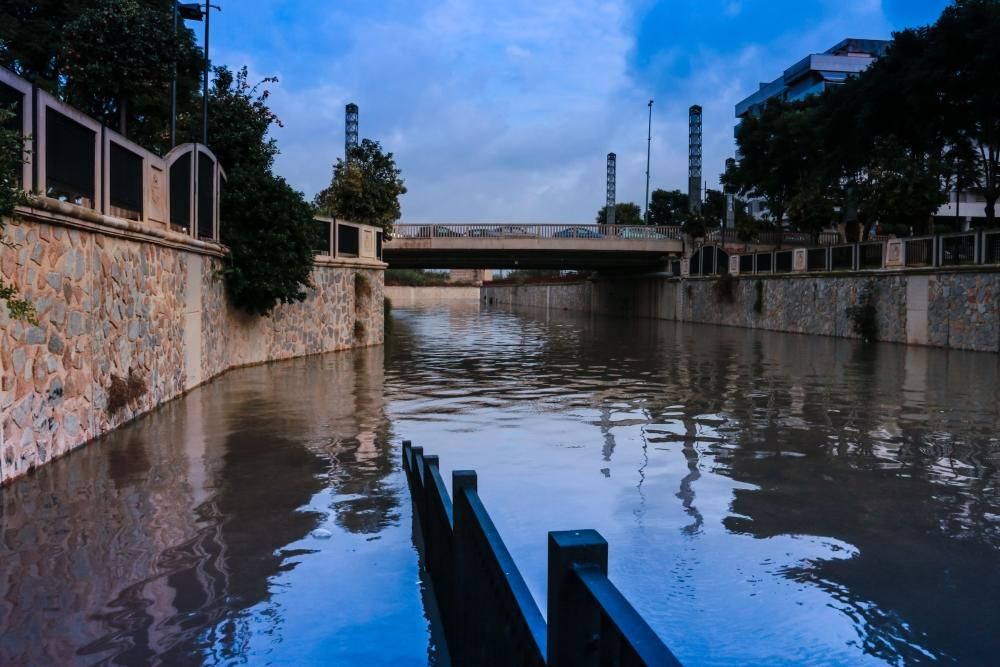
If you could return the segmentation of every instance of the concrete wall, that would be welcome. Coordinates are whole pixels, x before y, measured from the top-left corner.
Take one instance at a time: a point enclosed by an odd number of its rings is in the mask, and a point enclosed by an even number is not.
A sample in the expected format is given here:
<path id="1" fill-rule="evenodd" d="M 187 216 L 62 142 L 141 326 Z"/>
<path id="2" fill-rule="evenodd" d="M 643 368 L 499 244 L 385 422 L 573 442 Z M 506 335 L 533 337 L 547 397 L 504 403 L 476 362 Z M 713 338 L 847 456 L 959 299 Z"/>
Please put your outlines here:
<path id="1" fill-rule="evenodd" d="M 480 297 L 480 288 L 475 286 L 444 286 L 385 286 L 385 296 L 389 298 L 394 306 L 408 306 L 438 304 L 461 302 L 478 302 Z"/>
<path id="2" fill-rule="evenodd" d="M 993 352 L 1000 352 L 1000 271 L 978 268 L 974 270 L 853 274 L 758 276 L 734 279 L 732 301 L 719 296 L 716 278 L 679 279 L 664 277 L 631 277 L 566 284 L 508 286 L 483 286 L 482 295 L 485 303 L 587 311 L 618 316 L 635 316 L 844 337 L 857 337 L 845 310 L 858 302 L 860 292 L 868 287 L 878 318 L 878 340 Z M 754 309 L 760 289 L 761 312 Z"/>
<path id="3" fill-rule="evenodd" d="M 39 325 L 10 321 L 5 307 L 0 310 L 0 484 L 67 452 L 235 366 L 383 343 L 383 264 L 372 259 L 318 259 L 306 302 L 279 306 L 270 317 L 250 316 L 230 305 L 220 275 L 225 249 L 217 244 L 197 241 L 187 236 L 92 214 L 76 216 L 67 204 L 62 211 L 33 209 L 8 224 L 7 237 L 18 245 L 15 250 L 3 250 L 0 271 L 37 308 Z M 112 414 L 107 407 L 112 376 L 128 378 L 130 370 L 145 383 L 146 391 L 126 407 Z"/>

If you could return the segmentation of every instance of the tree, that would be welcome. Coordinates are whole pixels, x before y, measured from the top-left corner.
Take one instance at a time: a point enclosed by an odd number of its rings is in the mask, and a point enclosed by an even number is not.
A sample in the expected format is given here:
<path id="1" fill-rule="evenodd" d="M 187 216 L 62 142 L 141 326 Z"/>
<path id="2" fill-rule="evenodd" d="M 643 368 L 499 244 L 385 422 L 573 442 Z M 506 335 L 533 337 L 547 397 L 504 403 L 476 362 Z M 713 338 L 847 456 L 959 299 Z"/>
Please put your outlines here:
<path id="1" fill-rule="evenodd" d="M 636 204 L 631 202 L 620 202 L 615 204 L 615 225 L 642 225 L 643 221 L 640 207 Z M 607 207 L 606 205 L 599 210 L 596 219 L 596 224 L 607 224 Z"/>
<path id="2" fill-rule="evenodd" d="M 231 250 L 222 272 L 234 304 L 251 313 L 266 315 L 278 304 L 304 300 L 314 262 L 314 249 L 319 239 L 311 208 L 302 195 L 271 171 L 278 151 L 276 142 L 267 136 L 271 126 L 281 122 L 267 105 L 268 91 L 263 86 L 276 80 L 267 79 L 255 85 L 249 85 L 245 66 L 235 76 L 226 67 L 215 69 L 216 75 L 209 99 L 212 148 L 229 175 L 220 201 L 222 239 Z"/>
<path id="3" fill-rule="evenodd" d="M 975 183 L 984 195 L 987 224 L 992 225 L 996 219 L 996 204 L 1000 194 L 1000 88 L 997 84 L 997 68 L 1000 61 L 1000 4 L 994 0 L 956 0 L 926 32 L 927 49 L 921 69 L 939 91 L 937 112 L 946 119 L 945 134 L 950 144 L 959 148 L 961 154 L 974 156 Z"/>
<path id="4" fill-rule="evenodd" d="M 8 126 L 13 113 L 6 109 L 0 108 L 0 252 L 11 252 L 17 247 L 4 236 L 6 220 L 14 215 L 16 205 L 20 203 L 24 197 L 19 178 L 25 155 L 23 139 L 18 131 Z M 12 284 L 8 284 L 0 275 L 0 300 L 4 301 L 9 314 L 12 319 L 36 323 L 35 309 L 31 303 L 20 297 L 17 288 Z"/>
<path id="5" fill-rule="evenodd" d="M 0 63 L 78 109 L 116 129 L 138 143 L 161 154 L 169 149 L 169 96 L 175 61 L 177 65 L 178 105 L 182 128 L 185 119 L 197 115 L 202 56 L 194 41 L 194 34 L 180 23 L 175 40 L 171 2 L 164 0 L 87 0 L 83 2 L 7 0 L 0 21 Z"/>
<path id="6" fill-rule="evenodd" d="M 236 306 L 254 314 L 268 315 L 277 304 L 304 300 L 314 261 L 314 248 L 319 237 L 312 219 L 312 209 L 301 193 L 296 191 L 281 178 L 264 169 L 250 166 L 238 168 L 230 173 L 221 201 L 223 235 L 230 252 L 223 274 L 230 294 Z"/>
<path id="7" fill-rule="evenodd" d="M 689 198 L 687 194 L 675 189 L 670 191 L 655 189 L 651 194 L 649 208 L 649 223 L 658 226 L 676 226 L 682 224 L 683 220 L 689 209 Z"/>
<path id="8" fill-rule="evenodd" d="M 330 186 L 315 196 L 314 205 L 321 213 L 380 227 L 384 230 L 386 238 L 391 237 L 393 225 L 401 216 L 399 197 L 407 191 L 391 152 L 385 153 L 377 141 L 363 139 L 359 146 L 352 149 L 347 161 L 338 158 Z"/>
<path id="9" fill-rule="evenodd" d="M 762 199 L 779 234 L 778 243 L 780 247 L 790 205 L 794 206 L 799 218 L 787 220 L 794 228 L 803 223 L 810 232 L 818 218 L 804 215 L 805 202 L 828 204 L 833 202 L 833 185 L 839 181 L 839 168 L 826 149 L 826 110 L 818 96 L 801 101 L 790 103 L 778 100 L 770 101 L 759 116 L 746 118 L 737 128 L 736 136 L 742 158 L 725 177 L 741 194 Z M 826 219 L 825 210 L 820 217 Z"/>

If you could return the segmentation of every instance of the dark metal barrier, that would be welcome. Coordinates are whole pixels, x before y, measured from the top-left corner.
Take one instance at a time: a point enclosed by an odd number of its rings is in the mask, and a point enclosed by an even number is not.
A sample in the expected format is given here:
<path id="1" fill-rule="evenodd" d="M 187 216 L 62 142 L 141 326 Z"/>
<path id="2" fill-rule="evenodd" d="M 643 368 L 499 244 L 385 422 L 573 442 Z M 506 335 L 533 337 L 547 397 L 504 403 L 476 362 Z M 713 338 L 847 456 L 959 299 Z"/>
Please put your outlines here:
<path id="1" fill-rule="evenodd" d="M 835 271 L 840 270 L 854 270 L 855 245 L 841 245 L 831 247 L 831 270 Z"/>
<path id="2" fill-rule="evenodd" d="M 934 237 L 928 237 L 926 238 L 908 239 L 904 240 L 904 252 L 905 266 L 910 267 L 918 267 L 933 266 L 934 262 Z"/>
<path id="3" fill-rule="evenodd" d="M 110 143 L 109 158 L 109 199 L 110 213 L 115 216 L 133 220 L 141 220 L 143 211 L 143 160 L 141 156 L 113 141 Z"/>
<path id="4" fill-rule="evenodd" d="M 197 237 L 203 239 L 214 239 L 214 217 L 215 187 L 214 183 L 215 163 L 211 157 L 199 151 L 197 160 L 198 164 L 197 183 Z"/>
<path id="5" fill-rule="evenodd" d="M 975 234 L 963 234 L 952 236 L 942 236 L 940 239 L 940 266 L 948 266 L 974 264 L 976 260 L 975 251 Z"/>
<path id="6" fill-rule="evenodd" d="M 827 270 L 827 248 L 812 248 L 807 250 L 807 271 L 823 271 Z"/>
<path id="7" fill-rule="evenodd" d="M 337 225 L 337 256 L 359 256 L 360 243 L 359 228 L 346 225 Z"/>
<path id="8" fill-rule="evenodd" d="M 316 226 L 316 242 L 314 246 L 314 251 L 318 254 L 332 256 L 333 252 L 331 246 L 331 227 L 333 223 L 326 220 L 314 219 L 313 221 Z"/>
<path id="9" fill-rule="evenodd" d="M 773 253 L 768 252 L 764 253 L 758 253 L 755 255 L 756 259 L 756 273 L 768 273 L 772 272 L 773 264 Z"/>
<path id="10" fill-rule="evenodd" d="M 875 242 L 863 243 L 858 245 L 858 269 L 881 269 L 883 266 L 883 256 L 885 244 L 879 240 Z"/>
<path id="11" fill-rule="evenodd" d="M 403 441 L 403 462 L 423 543 L 424 563 L 441 615 L 450 655 L 454 665 L 498 666 L 609 667 L 632 665 L 680 665 L 674 656 L 607 577 L 607 542 L 594 530 L 549 532 L 548 623 L 544 620 L 527 587 L 478 494 L 475 471 L 454 471 L 452 478 L 453 503 L 440 474 L 437 456 L 425 456 L 422 449 Z"/>
<path id="12" fill-rule="evenodd" d="M 46 195 L 92 209 L 95 203 L 95 185 L 96 181 L 95 166 L 96 133 L 92 130 L 51 108 L 46 108 L 45 117 L 47 139 L 46 144 Z"/>
<path id="13" fill-rule="evenodd" d="M 794 251 L 790 250 L 783 251 L 776 251 L 774 254 L 774 273 L 784 273 L 791 272 L 793 267 L 793 257 Z"/>
<path id="14" fill-rule="evenodd" d="M 179 157 L 169 168 L 170 224 L 186 230 L 190 228 L 191 216 L 192 178 L 191 180 L 192 156 L 190 152 Z"/>
<path id="15" fill-rule="evenodd" d="M 1000 231 L 994 232 L 986 232 L 983 236 L 983 263 L 988 264 L 995 264 L 1000 263 Z"/>
<path id="16" fill-rule="evenodd" d="M 750 254 L 740 255 L 739 260 L 739 271 L 741 274 L 754 272 L 754 255 Z"/>

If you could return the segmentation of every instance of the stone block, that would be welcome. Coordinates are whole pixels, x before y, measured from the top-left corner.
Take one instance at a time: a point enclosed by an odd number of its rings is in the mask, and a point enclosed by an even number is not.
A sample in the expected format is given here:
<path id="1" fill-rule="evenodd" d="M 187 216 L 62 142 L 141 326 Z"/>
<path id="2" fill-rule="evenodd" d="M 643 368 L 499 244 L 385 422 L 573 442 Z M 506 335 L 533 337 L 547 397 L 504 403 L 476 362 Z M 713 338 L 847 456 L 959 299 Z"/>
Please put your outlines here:
<path id="1" fill-rule="evenodd" d="M 803 248 L 796 248 L 793 252 L 793 266 L 792 268 L 793 272 L 806 272 L 808 268 L 807 253 L 807 249 Z"/>
<path id="2" fill-rule="evenodd" d="M 905 260 L 903 254 L 903 241 L 900 239 L 889 239 L 886 243 L 885 268 L 899 268 L 905 266 Z"/>

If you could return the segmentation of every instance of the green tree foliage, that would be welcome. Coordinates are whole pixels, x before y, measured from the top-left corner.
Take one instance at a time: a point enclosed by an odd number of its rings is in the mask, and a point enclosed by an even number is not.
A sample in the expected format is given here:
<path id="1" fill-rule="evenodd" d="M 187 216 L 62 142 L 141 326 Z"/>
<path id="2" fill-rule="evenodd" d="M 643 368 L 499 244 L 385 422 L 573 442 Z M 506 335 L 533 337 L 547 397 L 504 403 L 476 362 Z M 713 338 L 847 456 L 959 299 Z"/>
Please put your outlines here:
<path id="1" fill-rule="evenodd" d="M 169 149 L 169 93 L 176 60 L 178 88 L 179 127 L 185 127 L 185 119 L 198 116 L 199 84 L 202 56 L 191 31 L 180 21 L 176 40 L 172 26 L 172 6 L 169 0 L 84 0 L 80 2 L 7 0 L 0 15 L 0 63 L 52 93 L 64 101 L 116 129 L 147 148 L 162 153 Z"/>
<path id="2" fill-rule="evenodd" d="M 946 140 L 955 147 L 958 154 L 972 159 L 974 182 L 985 196 L 987 224 L 992 225 L 996 219 L 996 204 L 1000 194 L 1000 88 L 997 84 L 998 68 L 1000 61 L 1000 3 L 995 0 L 956 0 L 923 36 L 926 41 L 925 58 L 920 68 L 927 73 L 931 83 L 938 91 L 936 112 L 946 119 L 944 132 Z"/>
<path id="3" fill-rule="evenodd" d="M 674 226 L 681 225 L 684 221 L 689 209 L 689 198 L 687 194 L 677 190 L 668 191 L 661 189 L 654 189 L 650 196 L 649 213 L 650 224 L 658 226 Z"/>
<path id="4" fill-rule="evenodd" d="M 231 252 L 223 272 L 228 290 L 235 305 L 251 313 L 267 316 L 277 304 L 304 300 L 314 260 L 313 249 L 318 241 L 316 227 L 312 223 L 312 209 L 301 193 L 296 191 L 281 178 L 264 169 L 248 166 L 231 171 L 221 201 L 223 236 Z"/>
<path id="5" fill-rule="evenodd" d="M 14 116 L 10 110 L 0 108 L 0 253 L 12 252 L 17 247 L 4 234 L 7 219 L 13 216 L 16 205 L 20 203 L 24 197 L 19 178 L 25 155 L 23 139 L 18 131 L 9 127 L 9 120 Z M 0 275 L 0 301 L 4 301 L 11 318 L 36 323 L 35 310 L 31 303 L 20 297 L 15 285 L 9 284 Z"/>
<path id="6" fill-rule="evenodd" d="M 615 204 L 615 225 L 640 225 L 644 224 L 640 207 L 636 204 L 631 202 L 620 202 Z M 598 212 L 596 219 L 596 224 L 607 224 L 607 207 L 605 204 Z"/>
<path id="7" fill-rule="evenodd" d="M 384 230 L 387 239 L 391 236 L 393 225 L 401 216 L 399 197 L 408 192 L 391 152 L 385 153 L 377 141 L 365 139 L 353 149 L 347 161 L 338 159 L 334 167 L 332 183 L 315 196 L 314 205 L 323 214 L 380 227 Z"/>
<path id="8" fill-rule="evenodd" d="M 271 126 L 280 122 L 267 105 L 268 92 L 265 85 L 275 80 L 268 79 L 256 85 L 248 84 L 246 67 L 234 74 L 225 68 L 218 68 L 209 99 L 212 147 L 227 170 L 228 180 L 224 186 L 220 205 L 222 238 L 231 250 L 223 272 L 229 293 L 237 306 L 251 313 L 266 315 L 278 304 L 304 300 L 314 261 L 314 249 L 318 241 L 311 208 L 302 195 L 273 173 L 273 161 L 278 152 L 275 141 L 267 136 Z"/>
<path id="9" fill-rule="evenodd" d="M 1000 61 L 1000 3 L 995 0 L 955 0 L 932 26 L 896 32 L 888 52 L 858 77 L 817 97 L 795 103 L 772 102 L 758 117 L 745 119 L 736 133 L 743 159 L 726 179 L 744 194 L 763 199 L 774 220 L 810 232 L 835 221 L 858 222 L 867 230 L 878 224 L 892 233 L 908 233 L 910 228 L 922 228 L 947 197 L 948 188 L 977 189 L 986 199 L 987 225 L 994 224 L 1000 191 L 1000 86 L 996 85 L 997 66 Z"/>

